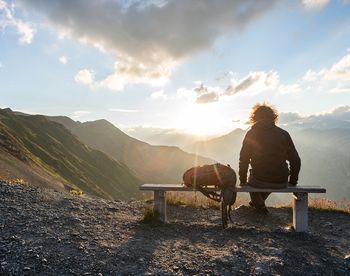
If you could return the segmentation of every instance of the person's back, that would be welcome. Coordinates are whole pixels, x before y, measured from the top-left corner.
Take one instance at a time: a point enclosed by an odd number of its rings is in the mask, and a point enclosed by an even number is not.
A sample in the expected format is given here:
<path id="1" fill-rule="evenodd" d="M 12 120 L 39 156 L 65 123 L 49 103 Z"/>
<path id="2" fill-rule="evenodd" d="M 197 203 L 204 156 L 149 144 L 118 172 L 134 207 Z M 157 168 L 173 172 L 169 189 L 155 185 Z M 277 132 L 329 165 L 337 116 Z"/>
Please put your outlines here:
<path id="1" fill-rule="evenodd" d="M 300 167 L 300 159 L 290 136 L 288 132 L 276 126 L 275 122 L 278 116 L 276 111 L 271 106 L 258 104 L 254 106 L 250 119 L 252 126 L 245 136 L 240 154 L 239 173 L 241 183 L 246 183 L 248 178 L 249 185 L 261 188 L 285 188 L 289 183 L 293 185 L 297 184 Z M 251 205 L 259 209 L 265 209 L 265 201 L 270 193 L 251 193 Z M 247 176 L 249 163 L 251 167 L 249 178 Z M 287 163 L 289 160 L 289 168 Z"/>

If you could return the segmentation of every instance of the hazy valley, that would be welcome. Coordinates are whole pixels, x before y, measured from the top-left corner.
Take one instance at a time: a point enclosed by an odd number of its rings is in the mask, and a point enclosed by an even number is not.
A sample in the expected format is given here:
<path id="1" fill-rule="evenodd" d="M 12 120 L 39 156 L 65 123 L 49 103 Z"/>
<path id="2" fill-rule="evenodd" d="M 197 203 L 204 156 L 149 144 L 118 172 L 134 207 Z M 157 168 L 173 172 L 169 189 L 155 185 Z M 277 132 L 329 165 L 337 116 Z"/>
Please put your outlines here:
<path id="1" fill-rule="evenodd" d="M 302 168 L 300 174 L 299 184 L 304 185 L 312 185 L 321 186 L 327 188 L 327 192 L 326 197 L 336 200 L 349 199 L 350 195 L 350 126 L 349 117 L 347 113 L 341 117 L 331 114 L 317 116 L 301 117 L 296 114 L 282 114 L 280 118 L 281 127 L 289 131 L 293 139 L 302 161 Z M 155 144 L 161 141 L 171 141 L 172 144 L 182 147 L 184 151 L 195 153 L 215 160 L 224 164 L 229 164 L 238 171 L 239 153 L 246 130 L 236 129 L 229 133 L 209 140 L 193 142 L 185 145 L 183 141 L 189 141 L 187 134 L 181 138 L 181 133 L 164 133 L 159 130 L 157 134 L 153 129 L 153 136 L 148 136 L 149 142 Z M 138 136 L 144 135 L 148 132 L 144 132 L 139 131 Z"/>

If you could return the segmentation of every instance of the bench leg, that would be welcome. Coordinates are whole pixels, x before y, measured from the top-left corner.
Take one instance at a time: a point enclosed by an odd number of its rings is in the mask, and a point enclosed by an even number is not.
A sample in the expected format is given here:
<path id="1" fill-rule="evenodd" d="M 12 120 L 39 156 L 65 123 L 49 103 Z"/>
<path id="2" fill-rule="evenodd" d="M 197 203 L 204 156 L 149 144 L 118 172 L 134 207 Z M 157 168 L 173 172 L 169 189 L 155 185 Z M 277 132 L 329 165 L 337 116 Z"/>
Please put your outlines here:
<path id="1" fill-rule="evenodd" d="M 295 192 L 297 193 L 293 193 L 292 198 L 293 196 L 293 226 L 296 232 L 307 232 L 308 228 L 308 193 L 303 193 Z"/>
<path id="2" fill-rule="evenodd" d="M 167 221 L 166 208 L 166 192 L 164 191 L 159 191 L 155 190 L 154 193 L 154 207 L 155 209 L 158 213 L 159 217 L 158 217 L 160 221 L 165 223 Z"/>

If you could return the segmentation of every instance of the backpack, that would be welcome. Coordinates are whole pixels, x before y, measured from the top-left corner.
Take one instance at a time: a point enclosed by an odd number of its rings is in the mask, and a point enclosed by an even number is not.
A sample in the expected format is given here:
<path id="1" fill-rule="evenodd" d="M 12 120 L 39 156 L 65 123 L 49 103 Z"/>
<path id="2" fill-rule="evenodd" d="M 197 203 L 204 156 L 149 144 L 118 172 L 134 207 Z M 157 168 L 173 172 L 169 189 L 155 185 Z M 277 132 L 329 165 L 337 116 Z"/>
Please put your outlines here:
<path id="1" fill-rule="evenodd" d="M 199 191 L 207 197 L 213 200 L 221 203 L 222 221 L 222 225 L 224 229 L 227 228 L 229 218 L 232 223 L 232 220 L 230 214 L 232 207 L 236 200 L 236 196 L 235 187 L 237 178 L 234 170 L 228 165 L 226 166 L 219 163 L 194 167 L 192 167 L 186 171 L 183 176 L 183 183 L 187 186 Z M 213 191 L 212 187 L 213 188 L 219 188 L 220 192 Z"/>

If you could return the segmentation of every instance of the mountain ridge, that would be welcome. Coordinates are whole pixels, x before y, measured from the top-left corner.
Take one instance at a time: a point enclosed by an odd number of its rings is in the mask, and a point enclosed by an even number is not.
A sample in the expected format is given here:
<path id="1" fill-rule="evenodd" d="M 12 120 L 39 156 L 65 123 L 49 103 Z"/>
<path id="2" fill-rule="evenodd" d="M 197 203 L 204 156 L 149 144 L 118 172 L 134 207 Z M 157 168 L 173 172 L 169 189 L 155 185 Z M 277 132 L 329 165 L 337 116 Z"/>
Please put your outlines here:
<path id="1" fill-rule="evenodd" d="M 116 160 L 125 164 L 135 172 L 137 176 L 145 182 L 152 183 L 178 183 L 182 181 L 182 175 L 187 169 L 196 165 L 201 165 L 216 162 L 211 159 L 188 153 L 177 147 L 173 146 L 164 146 L 151 145 L 135 138 L 131 137 L 109 122 L 105 120 L 100 120 L 81 123 L 68 118 L 57 117 L 53 116 L 47 116 L 48 119 L 63 124 L 75 135 L 86 144 L 105 153 Z"/>
<path id="2" fill-rule="evenodd" d="M 13 163 L 13 168 L 27 162 L 29 169 L 32 165 L 37 169 L 41 169 L 41 174 L 47 176 L 61 183 L 59 189 L 76 189 L 106 198 L 128 198 L 132 196 L 139 196 L 138 187 L 140 180 L 123 164 L 109 157 L 100 151 L 90 148 L 81 142 L 67 129 L 61 124 L 47 120 L 46 116 L 40 115 L 23 115 L 14 113 L 10 109 L 0 110 L 0 126 L 1 140 L 0 147 L 9 154 L 18 158 L 18 162 Z M 3 158 L 3 167 L 8 159 Z"/>

